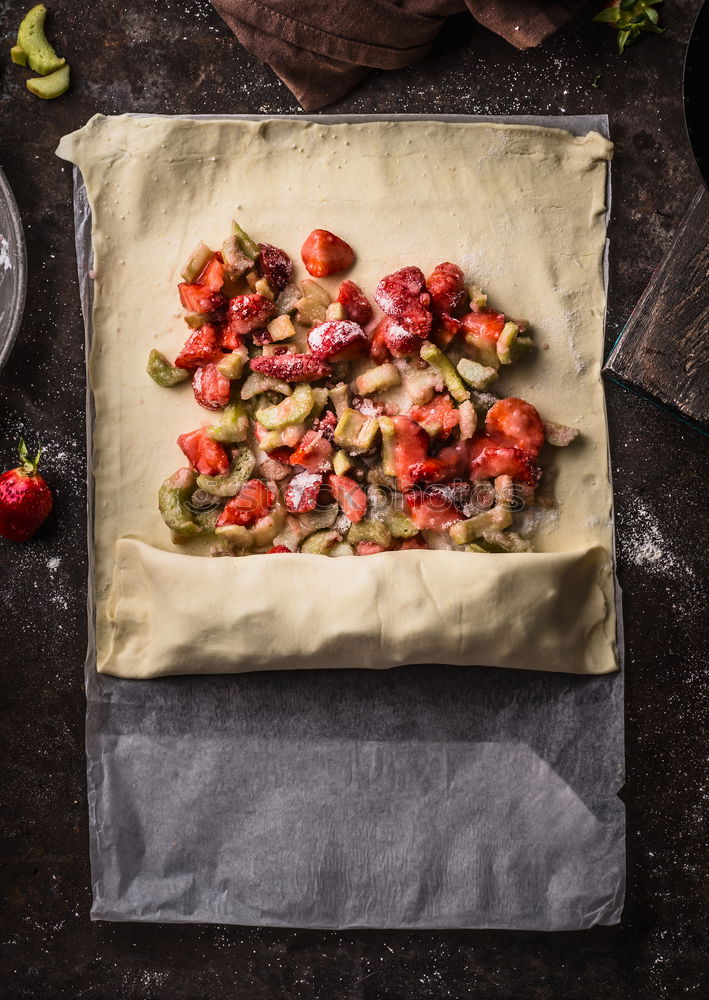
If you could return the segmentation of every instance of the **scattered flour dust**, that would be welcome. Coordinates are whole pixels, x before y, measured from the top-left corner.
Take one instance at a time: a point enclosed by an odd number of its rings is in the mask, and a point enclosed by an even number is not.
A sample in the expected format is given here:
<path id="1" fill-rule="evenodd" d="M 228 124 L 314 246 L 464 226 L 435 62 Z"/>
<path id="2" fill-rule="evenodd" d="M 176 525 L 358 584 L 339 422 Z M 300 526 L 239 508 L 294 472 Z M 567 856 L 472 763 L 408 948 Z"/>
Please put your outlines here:
<path id="1" fill-rule="evenodd" d="M 635 565 L 668 573 L 694 576 L 694 570 L 672 552 L 670 543 L 655 517 L 643 501 L 639 498 L 634 505 L 632 521 L 619 534 L 619 546 L 625 559 Z"/>

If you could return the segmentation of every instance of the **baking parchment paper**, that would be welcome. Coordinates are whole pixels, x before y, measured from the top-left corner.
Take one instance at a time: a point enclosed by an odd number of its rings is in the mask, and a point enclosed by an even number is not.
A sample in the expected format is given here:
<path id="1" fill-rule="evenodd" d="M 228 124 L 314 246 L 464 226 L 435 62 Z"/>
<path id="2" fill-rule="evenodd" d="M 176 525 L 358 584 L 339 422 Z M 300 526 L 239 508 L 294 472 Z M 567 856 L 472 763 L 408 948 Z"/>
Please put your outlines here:
<path id="1" fill-rule="evenodd" d="M 623 673 L 591 677 L 479 667 L 411 666 L 385 671 L 333 670 L 174 677 L 137 682 L 97 674 L 95 666 L 93 584 L 90 569 L 86 736 L 93 920 L 214 922 L 297 927 L 502 928 L 564 930 L 619 922 L 625 882 L 624 809 L 616 794 L 623 785 Z M 403 116 L 292 116 L 326 123 L 430 117 L 452 121 L 492 121 L 566 128 L 580 135 L 593 129 L 609 136 L 606 116 L 549 117 Z M 88 357 L 91 338 L 91 214 L 80 173 L 74 169 L 76 242 Z M 89 476 L 89 556 L 92 551 L 91 394 L 87 389 Z"/>

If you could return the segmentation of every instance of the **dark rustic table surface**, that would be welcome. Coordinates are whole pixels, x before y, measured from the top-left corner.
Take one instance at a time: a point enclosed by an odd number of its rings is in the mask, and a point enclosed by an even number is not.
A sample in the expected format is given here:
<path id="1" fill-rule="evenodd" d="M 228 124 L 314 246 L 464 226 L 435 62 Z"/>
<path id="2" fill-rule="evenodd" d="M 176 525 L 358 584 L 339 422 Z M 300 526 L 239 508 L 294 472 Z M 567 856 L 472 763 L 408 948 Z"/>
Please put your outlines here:
<path id="1" fill-rule="evenodd" d="M 627 650 L 627 750 L 628 896 L 622 925 L 580 933 L 450 932 L 326 932 L 211 926 L 91 924 L 83 745 L 86 551 L 85 532 L 84 357 L 73 244 L 70 171 L 52 154 L 61 135 L 78 127 L 96 112 L 295 113 L 298 104 L 271 72 L 241 49 L 206 0 L 135 0 L 133 4 L 54 0 L 51 34 L 72 64 L 72 91 L 56 102 L 40 102 L 25 90 L 26 71 L 11 65 L 6 53 L 29 0 L 0 2 L 0 161 L 19 201 L 28 243 L 29 285 L 25 317 L 17 345 L 0 379 L 0 466 L 12 465 L 19 432 L 45 448 L 44 471 L 56 489 L 56 509 L 39 538 L 22 547 L 0 544 L 0 665 L 2 669 L 2 911 L 0 996 L 9 998 L 273 1000 L 424 998 L 539 998 L 624 1000 L 707 996 L 705 910 L 700 884 L 706 806 L 704 666 L 706 540 L 702 490 L 707 460 L 705 437 L 612 383 L 607 388 Z M 699 181 L 684 132 L 681 91 L 683 54 L 698 1 L 664 4 L 665 35 L 647 37 L 619 58 L 610 29 L 588 21 L 594 10 L 535 51 L 520 54 L 461 14 L 450 21 L 426 61 L 401 72 L 374 75 L 328 112 L 512 113 L 608 113 L 615 143 L 608 346 L 612 343 L 667 248 Z"/>

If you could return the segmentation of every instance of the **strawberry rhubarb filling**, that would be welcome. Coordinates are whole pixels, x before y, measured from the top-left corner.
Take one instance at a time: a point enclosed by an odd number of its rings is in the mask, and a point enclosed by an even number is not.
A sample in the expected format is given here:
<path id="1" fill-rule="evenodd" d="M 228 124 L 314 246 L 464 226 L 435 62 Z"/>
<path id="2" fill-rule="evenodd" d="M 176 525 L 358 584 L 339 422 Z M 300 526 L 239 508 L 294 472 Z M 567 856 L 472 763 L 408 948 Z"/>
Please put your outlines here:
<path id="1" fill-rule="evenodd" d="M 418 266 L 406 266 L 382 277 L 370 295 L 348 276 L 333 294 L 316 280 L 350 271 L 356 264 L 355 252 L 339 235 L 315 229 L 302 244 L 301 257 L 309 277 L 295 283 L 291 256 L 272 244 L 255 242 L 236 222 L 219 252 L 200 243 L 185 267 L 178 291 L 189 333 L 173 364 L 156 349 L 149 354 L 148 373 L 161 386 L 172 387 L 190 379 L 196 405 L 212 414 L 212 423 L 200 418 L 176 440 L 186 463 L 159 487 L 158 506 L 176 544 L 196 536 L 212 537 L 214 555 L 309 553 L 328 556 L 367 555 L 398 549 L 444 548 L 470 552 L 518 552 L 532 549 L 520 514 L 527 508 L 552 504 L 539 462 L 545 445 L 566 446 L 577 437 L 577 429 L 543 421 L 534 405 L 516 396 L 500 398 L 490 391 L 502 370 L 526 357 L 535 347 L 527 324 L 489 307 L 485 293 L 467 283 L 462 269 L 452 262 L 439 263 L 427 278 Z"/>

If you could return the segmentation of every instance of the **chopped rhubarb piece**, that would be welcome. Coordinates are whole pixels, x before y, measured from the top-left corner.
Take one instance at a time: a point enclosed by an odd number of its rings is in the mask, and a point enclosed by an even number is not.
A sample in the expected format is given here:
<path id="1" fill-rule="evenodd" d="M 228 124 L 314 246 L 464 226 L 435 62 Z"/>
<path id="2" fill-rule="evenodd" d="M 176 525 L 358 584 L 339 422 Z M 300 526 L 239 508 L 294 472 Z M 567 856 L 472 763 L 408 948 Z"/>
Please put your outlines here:
<path id="1" fill-rule="evenodd" d="M 346 269 L 353 265 L 355 257 L 354 252 L 350 246 L 339 237 L 328 231 L 321 229 L 313 230 L 305 241 L 301 249 L 301 255 L 307 271 L 314 277 L 321 278 Z"/>
<path id="2" fill-rule="evenodd" d="M 231 387 L 230 380 L 223 376 L 216 364 L 209 364 L 200 367 L 195 371 L 192 382 L 195 399 L 204 409 L 215 410 L 223 408 L 229 403 Z"/>
<path id="3" fill-rule="evenodd" d="M 313 355 L 320 360 L 337 362 L 360 357 L 367 353 L 369 346 L 369 341 L 364 331 L 358 323 L 348 320 L 332 320 L 320 324 L 314 327 L 308 335 L 308 344 Z"/>
<path id="4" fill-rule="evenodd" d="M 432 315 L 429 309 L 430 296 L 425 289 L 424 275 L 418 267 L 406 267 L 383 278 L 379 283 L 374 293 L 375 300 L 385 314 L 394 318 L 405 329 L 419 337 L 425 338 L 431 330 L 432 322 Z"/>
<path id="5" fill-rule="evenodd" d="M 286 397 L 280 403 L 256 409 L 254 417 L 260 424 L 270 430 L 282 430 L 290 425 L 302 423 L 311 412 L 314 405 L 313 391 L 308 384 L 298 384 L 291 395 Z"/>
<path id="6" fill-rule="evenodd" d="M 333 446 L 324 436 L 322 431 L 310 430 L 303 435 L 296 450 L 292 453 L 288 459 L 291 465 L 304 467 L 307 472 L 316 473 L 323 472 L 330 468 Z"/>
<path id="7" fill-rule="evenodd" d="M 196 477 L 195 471 L 191 468 L 182 468 L 165 480 L 159 490 L 158 495 L 158 507 L 161 515 L 166 524 L 176 536 L 184 538 L 200 533 L 201 528 L 194 520 L 193 516 L 194 512 L 188 505 L 195 491 Z"/>
<path id="8" fill-rule="evenodd" d="M 281 249 L 270 244 L 260 243 L 258 245 L 260 252 L 257 262 L 259 274 L 266 279 L 276 293 L 281 292 L 290 281 L 293 266 L 289 255 Z"/>
<path id="9" fill-rule="evenodd" d="M 497 313 L 490 309 L 482 310 L 468 313 L 461 318 L 461 322 L 467 333 L 495 344 L 505 325 L 505 316 L 501 313 Z"/>
<path id="10" fill-rule="evenodd" d="M 288 382 L 309 382 L 327 377 L 333 372 L 329 365 L 310 354 L 286 354 L 277 356 L 253 358 L 250 363 L 252 370 L 257 371 L 269 376 Z"/>
<path id="11" fill-rule="evenodd" d="M 424 490 L 410 490 L 405 493 L 405 499 L 409 508 L 411 519 L 420 530 L 432 530 L 440 532 L 446 532 L 450 526 L 458 521 L 462 520 L 462 516 L 453 503 L 448 492 L 435 486 L 429 486 Z"/>
<path id="12" fill-rule="evenodd" d="M 295 475 L 284 492 L 284 500 L 287 510 L 292 513 L 303 513 L 314 510 L 317 506 L 318 498 L 323 481 L 323 475 L 315 473 L 306 472 Z"/>
<path id="13" fill-rule="evenodd" d="M 415 536 L 404 540 L 401 545 L 401 550 L 426 549 L 430 549 L 424 538 L 419 533 Z"/>
<path id="14" fill-rule="evenodd" d="M 403 358 L 418 354 L 421 346 L 421 338 L 407 329 L 396 319 L 386 316 L 377 327 L 371 351 L 374 357 L 374 342 L 380 336 L 388 353 L 398 358 Z M 381 353 L 377 349 L 377 354 Z"/>
<path id="15" fill-rule="evenodd" d="M 485 424 L 488 435 L 503 444 L 518 448 L 532 460 L 536 460 L 545 441 L 544 425 L 535 407 L 518 397 L 510 397 L 497 401 L 488 411 Z"/>
<path id="16" fill-rule="evenodd" d="M 237 237 L 233 235 L 226 239 L 222 246 L 222 256 L 225 268 L 225 275 L 231 282 L 235 282 L 253 268 L 254 263 L 253 258 L 247 255 L 243 250 Z"/>
<path id="17" fill-rule="evenodd" d="M 328 291 L 311 279 L 302 279 L 301 286 L 302 295 L 296 299 L 294 305 L 297 311 L 296 316 L 298 323 L 307 326 L 312 326 L 324 321 L 327 317 L 327 309 L 332 302 Z"/>
<path id="18" fill-rule="evenodd" d="M 372 319 L 373 311 L 370 303 L 358 285 L 348 279 L 340 284 L 337 300 L 342 306 L 348 319 L 364 326 Z"/>
<path id="19" fill-rule="evenodd" d="M 268 554 L 272 554 L 289 553 L 289 554 L 293 551 L 284 545 L 276 545 L 270 549 Z"/>
<path id="20" fill-rule="evenodd" d="M 383 392 L 400 384 L 402 379 L 397 368 L 392 363 L 385 363 L 363 372 L 355 381 L 356 390 L 360 396 Z M 361 400 L 358 404 L 353 401 L 353 405 L 364 413 L 366 405 L 369 410 L 368 415 L 378 415 L 384 411 L 384 403 L 368 400 Z"/>
<path id="21" fill-rule="evenodd" d="M 358 484 L 348 477 L 330 474 L 327 481 L 333 495 L 346 517 L 353 523 L 358 523 L 364 518 L 367 508 L 367 496 Z"/>
<path id="22" fill-rule="evenodd" d="M 486 479 L 493 479 L 498 476 L 507 475 L 514 480 L 532 485 L 536 485 L 540 478 L 541 472 L 523 451 L 514 447 L 503 446 L 493 439 L 488 437 L 483 437 L 476 440 L 473 444 L 470 471 L 470 478 L 475 482 Z"/>
<path id="23" fill-rule="evenodd" d="M 249 355 L 246 345 L 242 343 L 238 343 L 229 353 L 222 354 L 221 358 L 216 362 L 222 375 L 233 381 L 241 378 L 245 364 L 248 362 Z"/>
<path id="24" fill-rule="evenodd" d="M 448 394 L 439 394 L 429 403 L 411 408 L 407 414 L 423 427 L 429 435 L 444 438 L 448 438 L 459 422 L 458 412 Z"/>
<path id="25" fill-rule="evenodd" d="M 217 520 L 216 526 L 235 525 L 248 526 L 267 514 L 275 502 L 275 494 L 262 480 L 253 479 L 245 483 L 238 494 L 229 501 Z"/>
<path id="26" fill-rule="evenodd" d="M 178 368 L 170 363 L 166 357 L 156 349 L 150 350 L 146 371 L 157 384 L 164 387 L 172 387 L 189 378 L 189 371 Z"/>
<path id="27" fill-rule="evenodd" d="M 255 293 L 251 294 L 238 295 L 230 300 L 228 308 L 228 326 L 231 333 L 240 336 L 263 327 L 274 311 L 274 303 L 262 295 Z"/>
<path id="28" fill-rule="evenodd" d="M 220 254 L 215 254 L 207 264 L 197 279 L 196 284 L 204 286 L 209 291 L 213 293 L 220 292 L 224 283 L 224 265 Z"/>
<path id="29" fill-rule="evenodd" d="M 182 278 L 185 283 L 192 283 L 196 282 L 210 260 L 214 257 L 214 253 L 204 242 L 200 242 L 192 253 L 181 274 Z"/>
<path id="30" fill-rule="evenodd" d="M 361 541 L 356 544 L 355 549 L 357 556 L 363 556 L 377 554 L 387 551 L 386 547 L 377 543 L 369 541 Z"/>
<path id="31" fill-rule="evenodd" d="M 454 314 L 463 304 L 466 299 L 463 271 L 456 265 L 445 261 L 437 266 L 426 281 L 426 286 L 431 297 L 431 307 L 434 314 Z"/>
<path id="32" fill-rule="evenodd" d="M 177 440 L 178 445 L 198 473 L 209 476 L 218 476 L 226 474 L 230 465 L 229 457 L 225 449 L 217 442 L 208 437 L 206 429 L 202 428 L 179 436 Z"/>
<path id="33" fill-rule="evenodd" d="M 215 363 L 223 357 L 220 347 L 220 330 L 215 324 L 205 324 L 191 333 L 175 361 L 175 367 L 186 369 L 197 368 L 204 365 Z"/>
<path id="34" fill-rule="evenodd" d="M 462 328 L 462 323 L 457 319 L 444 312 L 434 320 L 434 325 L 432 339 L 441 350 L 445 350 L 455 338 Z"/>
<path id="35" fill-rule="evenodd" d="M 545 440 L 554 447 L 567 447 L 576 440 L 580 433 L 579 428 L 549 421 L 544 421 Z"/>
<path id="36" fill-rule="evenodd" d="M 225 306 L 226 300 L 221 293 L 212 291 L 200 284 L 190 284 L 182 282 L 178 286 L 179 293 L 182 306 L 190 313 L 196 313 L 200 314 L 216 312 Z"/>
<path id="37" fill-rule="evenodd" d="M 447 356 L 433 343 L 425 342 L 421 347 L 420 352 L 421 358 L 438 371 L 448 391 L 459 404 L 470 398 L 470 394 L 463 384 L 456 370 Z"/>

